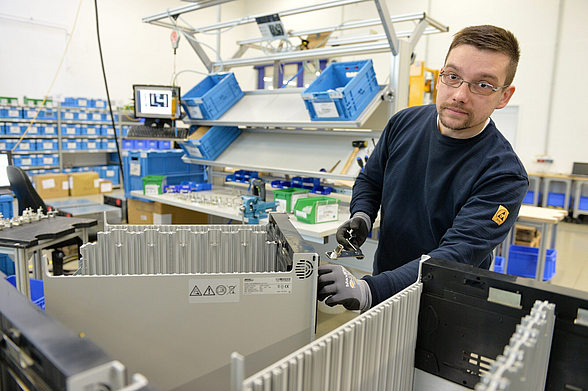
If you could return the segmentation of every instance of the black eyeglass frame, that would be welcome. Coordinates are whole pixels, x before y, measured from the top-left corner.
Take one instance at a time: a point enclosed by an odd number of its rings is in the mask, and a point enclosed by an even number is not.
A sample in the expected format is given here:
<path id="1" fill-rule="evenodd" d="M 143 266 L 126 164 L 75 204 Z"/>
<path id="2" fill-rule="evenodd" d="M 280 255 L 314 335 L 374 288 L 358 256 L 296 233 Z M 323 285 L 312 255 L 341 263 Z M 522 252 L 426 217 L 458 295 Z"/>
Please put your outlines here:
<path id="1" fill-rule="evenodd" d="M 444 80 L 444 76 L 450 76 L 444 72 L 446 71 L 442 71 L 439 75 L 440 80 L 443 84 L 453 88 L 459 88 L 464 83 L 468 84 L 468 87 L 471 92 L 477 95 L 485 96 L 489 96 L 493 93 L 509 86 L 510 85 L 504 85 L 500 87 L 494 87 L 489 83 L 483 83 L 491 87 L 490 93 L 486 94 L 477 92 L 472 89 L 472 84 L 480 84 L 481 82 L 466 81 L 460 76 L 453 74 L 455 76 L 459 78 L 460 80 L 459 84 L 455 85 L 448 84 Z"/>

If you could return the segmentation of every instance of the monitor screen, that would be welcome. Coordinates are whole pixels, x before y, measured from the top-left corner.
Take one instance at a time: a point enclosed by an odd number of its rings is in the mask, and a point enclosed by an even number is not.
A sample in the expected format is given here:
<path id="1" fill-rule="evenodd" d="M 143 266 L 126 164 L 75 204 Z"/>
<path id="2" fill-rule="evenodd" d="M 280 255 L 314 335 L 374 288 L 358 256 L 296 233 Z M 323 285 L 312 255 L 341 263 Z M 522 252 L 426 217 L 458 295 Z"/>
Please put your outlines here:
<path id="1" fill-rule="evenodd" d="M 172 114 L 174 119 L 180 119 L 181 107 L 179 103 L 180 91 L 180 87 L 162 86 L 134 85 L 135 115 L 138 118 L 151 118 L 172 119 Z"/>
<path id="2" fill-rule="evenodd" d="M 588 176 L 588 163 L 576 162 L 573 163 L 572 175 L 579 175 Z"/>
<path id="3" fill-rule="evenodd" d="M 0 188 L 6 188 L 10 187 L 10 183 L 8 179 L 7 172 L 7 167 L 12 164 L 12 159 L 10 151 L 6 151 L 0 150 Z"/>

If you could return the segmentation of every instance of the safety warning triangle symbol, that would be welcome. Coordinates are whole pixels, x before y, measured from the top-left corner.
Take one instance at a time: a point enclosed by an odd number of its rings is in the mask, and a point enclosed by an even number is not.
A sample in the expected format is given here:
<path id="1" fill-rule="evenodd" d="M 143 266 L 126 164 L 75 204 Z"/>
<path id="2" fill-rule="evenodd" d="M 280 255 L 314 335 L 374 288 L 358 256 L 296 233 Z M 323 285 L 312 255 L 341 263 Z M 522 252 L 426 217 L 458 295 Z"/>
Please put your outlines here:
<path id="1" fill-rule="evenodd" d="M 210 285 L 209 285 L 205 291 L 204 294 L 204 296 L 215 296 L 215 294 L 213 290 Z"/>
<path id="2" fill-rule="evenodd" d="M 202 296 L 202 294 L 198 287 L 196 286 L 195 286 L 190 294 L 190 296 Z"/>

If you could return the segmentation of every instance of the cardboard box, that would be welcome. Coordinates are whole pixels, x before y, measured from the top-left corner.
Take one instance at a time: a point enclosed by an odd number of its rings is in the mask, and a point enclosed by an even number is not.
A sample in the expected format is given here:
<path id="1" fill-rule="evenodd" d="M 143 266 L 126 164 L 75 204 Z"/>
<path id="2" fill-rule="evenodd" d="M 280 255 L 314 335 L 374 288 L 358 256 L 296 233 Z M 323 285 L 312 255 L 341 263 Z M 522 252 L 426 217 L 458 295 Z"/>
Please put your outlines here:
<path id="1" fill-rule="evenodd" d="M 99 194 L 99 184 L 95 180 L 99 179 L 98 173 L 94 172 L 81 172 L 69 174 L 69 196 L 79 196 L 84 195 Z"/>
<path id="2" fill-rule="evenodd" d="M 55 173 L 43 174 L 33 176 L 33 181 L 38 194 L 43 199 L 65 197 L 69 196 L 69 184 L 67 174 Z"/>
<path id="3" fill-rule="evenodd" d="M 539 247 L 541 238 L 541 234 L 536 227 L 532 226 L 525 225 L 519 224 L 515 224 L 515 244 L 518 245 L 533 247 Z"/>
<path id="4" fill-rule="evenodd" d="M 103 194 L 106 193 L 111 193 L 113 190 L 113 185 L 111 180 L 107 180 L 102 178 L 98 178 L 100 179 L 95 180 L 95 184 L 98 188 L 99 189 L 99 193 Z"/>
<path id="5" fill-rule="evenodd" d="M 156 202 L 151 202 L 143 201 L 127 198 L 127 215 L 129 224 L 208 224 L 208 215 L 204 213 L 189 210 Z"/>

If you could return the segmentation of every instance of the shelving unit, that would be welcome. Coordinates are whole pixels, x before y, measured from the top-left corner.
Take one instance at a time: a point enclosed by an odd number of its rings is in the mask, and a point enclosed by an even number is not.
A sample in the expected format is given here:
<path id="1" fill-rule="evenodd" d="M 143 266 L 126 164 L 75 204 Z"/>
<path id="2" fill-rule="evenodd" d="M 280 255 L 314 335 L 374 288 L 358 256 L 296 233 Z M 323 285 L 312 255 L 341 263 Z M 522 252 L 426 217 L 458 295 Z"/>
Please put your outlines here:
<path id="1" fill-rule="evenodd" d="M 105 126 L 112 129 L 109 110 L 105 109 L 86 107 L 66 107 L 57 103 L 57 107 L 47 108 L 53 110 L 57 117 L 53 119 L 44 118 L 35 120 L 34 126 L 44 127 L 50 125 L 54 126 L 54 134 L 49 135 L 41 134 L 26 134 L 22 141 L 39 140 L 54 140 L 57 144 L 57 148 L 35 150 L 16 150 L 12 152 L 15 157 L 24 156 L 49 155 L 53 154 L 58 155 L 58 164 L 47 164 L 41 165 L 35 164 L 20 166 L 24 170 L 28 171 L 39 170 L 54 170 L 62 172 L 67 167 L 103 166 L 109 164 L 107 154 L 117 152 L 117 148 L 104 148 L 98 145 L 91 149 L 82 149 L 81 144 L 72 150 L 63 148 L 63 142 L 69 140 L 96 140 L 99 145 L 104 140 L 113 140 L 114 134 L 103 134 L 101 127 Z M 79 126 L 81 130 L 92 126 L 98 134 L 89 135 L 85 134 L 65 134 L 68 125 Z M 31 122 L 31 118 L 0 118 L 0 124 L 26 126 Z M 0 142 L 17 142 L 23 134 L 6 134 L 6 128 L 0 135 Z M 118 131 L 122 133 L 123 127 L 131 124 L 122 121 L 122 113 L 115 111 L 115 121 Z M 25 110 L 36 110 L 38 107 L 10 105 L 8 108 L 14 111 L 20 111 L 25 117 Z M 119 147 L 122 143 L 122 136 L 119 136 Z M 6 149 L 13 149 L 8 144 Z M 29 111 L 28 116 L 32 115 Z"/>
<path id="2" fill-rule="evenodd" d="M 239 48 L 233 57 L 216 61 L 211 60 L 196 40 L 187 40 L 209 72 L 227 71 L 235 67 L 247 67 L 273 63 L 274 75 L 274 90 L 245 91 L 245 96 L 217 120 L 184 120 L 191 125 L 219 126 L 239 126 L 244 132 L 214 161 L 184 157 L 187 162 L 215 167 L 225 167 L 273 173 L 313 176 L 348 184 L 355 179 L 361 168 L 356 164 L 345 174 L 320 172 L 321 167 L 327 170 L 340 160 L 339 173 L 352 152 L 351 140 L 367 140 L 372 148 L 372 140 L 377 140 L 390 117 L 395 113 L 408 105 L 409 70 L 414 48 L 422 35 L 447 32 L 448 28 L 424 13 L 417 13 L 390 17 L 385 0 L 330 0 L 315 4 L 277 12 L 269 12 L 265 15 L 253 15 L 233 20 L 195 28 L 181 25 L 180 15 L 229 2 L 230 0 L 197 0 L 193 3 L 143 18 L 143 22 L 168 28 L 179 29 L 183 34 L 194 37 L 198 34 L 257 22 L 255 18 L 277 13 L 282 21 L 290 16 L 364 2 L 373 4 L 380 18 L 345 23 L 335 26 L 318 27 L 310 30 L 288 32 L 288 38 L 376 26 L 382 26 L 385 33 L 358 37 L 342 37 L 330 36 L 323 47 L 312 49 L 246 57 L 250 50 L 261 49 L 263 44 L 261 37 L 237 41 Z M 311 121 L 301 95 L 302 89 L 279 89 L 277 83 L 280 64 L 295 61 L 338 58 L 376 53 L 392 53 L 388 85 L 381 86 L 381 90 L 355 121 Z M 410 31 L 395 32 L 394 23 L 413 22 L 416 26 Z M 176 27 L 170 22 L 170 18 L 176 19 Z M 382 81 L 387 75 L 378 75 Z"/>

